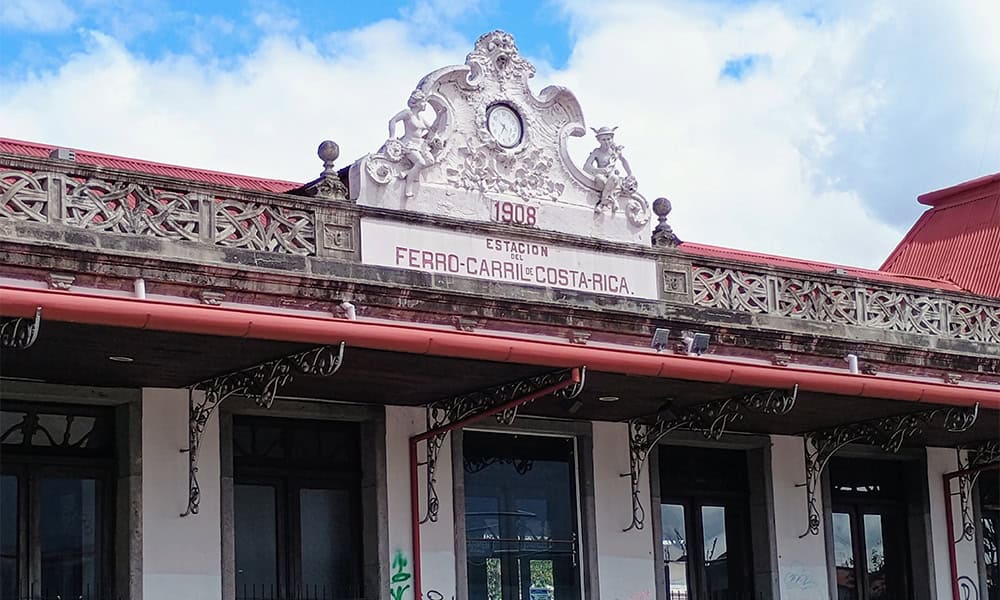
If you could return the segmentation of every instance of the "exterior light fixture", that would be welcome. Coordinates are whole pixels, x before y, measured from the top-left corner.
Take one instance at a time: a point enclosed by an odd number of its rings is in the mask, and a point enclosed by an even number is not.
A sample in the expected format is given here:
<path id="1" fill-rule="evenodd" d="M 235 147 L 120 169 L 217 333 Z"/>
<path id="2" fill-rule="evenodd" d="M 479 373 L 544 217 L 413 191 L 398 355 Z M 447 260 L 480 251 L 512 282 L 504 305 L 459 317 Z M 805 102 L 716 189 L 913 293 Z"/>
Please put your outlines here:
<path id="1" fill-rule="evenodd" d="M 608 395 L 609 396 L 602 396 L 598 397 L 598 401 L 602 402 L 609 403 L 617 402 L 620 398 L 621 397 Z"/>
<path id="2" fill-rule="evenodd" d="M 665 328 L 656 328 L 651 341 L 651 346 L 659 353 L 667 347 L 670 330 Z"/>
<path id="3" fill-rule="evenodd" d="M 108 360 L 121 363 L 131 363 L 135 361 L 132 357 L 119 355 L 114 355 L 112 356 L 108 356 Z"/>
<path id="4" fill-rule="evenodd" d="M 708 350 L 709 346 L 710 338 L 709 334 L 685 332 L 682 338 L 687 349 L 688 354 L 701 355 Z"/>

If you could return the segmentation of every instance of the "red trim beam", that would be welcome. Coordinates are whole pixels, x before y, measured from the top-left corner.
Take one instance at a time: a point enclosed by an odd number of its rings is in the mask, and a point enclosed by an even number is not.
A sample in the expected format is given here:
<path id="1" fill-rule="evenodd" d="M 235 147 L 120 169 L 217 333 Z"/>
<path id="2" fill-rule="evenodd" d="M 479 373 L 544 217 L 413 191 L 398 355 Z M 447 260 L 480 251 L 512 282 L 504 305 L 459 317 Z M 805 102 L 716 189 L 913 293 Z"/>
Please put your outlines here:
<path id="1" fill-rule="evenodd" d="M 184 333 L 319 344 L 345 343 L 356 347 L 427 355 L 564 368 L 585 366 L 592 371 L 769 388 L 790 388 L 797 384 L 801 391 L 969 407 L 978 402 L 984 409 L 1000 410 L 1000 387 L 938 382 L 885 375 L 867 375 L 795 366 L 782 367 L 749 363 L 717 356 L 696 357 L 655 352 L 640 348 L 583 346 L 553 341 L 522 339 L 492 334 L 442 330 L 408 324 L 356 321 L 238 309 L 94 295 L 73 292 L 0 286 L 0 315 L 11 317 L 33 317 L 36 307 L 42 307 L 43 333 L 45 320 Z"/>

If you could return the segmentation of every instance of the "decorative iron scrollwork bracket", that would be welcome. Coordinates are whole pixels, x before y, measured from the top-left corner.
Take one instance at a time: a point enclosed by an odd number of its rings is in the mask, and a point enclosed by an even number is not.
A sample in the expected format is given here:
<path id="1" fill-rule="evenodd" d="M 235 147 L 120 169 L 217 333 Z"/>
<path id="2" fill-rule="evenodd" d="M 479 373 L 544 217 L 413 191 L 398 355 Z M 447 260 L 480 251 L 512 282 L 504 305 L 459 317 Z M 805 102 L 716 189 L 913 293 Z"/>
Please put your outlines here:
<path id="1" fill-rule="evenodd" d="M 956 448 L 958 459 L 959 470 L 970 470 L 1000 462 L 1000 440 L 990 440 L 977 445 Z M 973 541 L 975 537 L 976 526 L 973 511 L 972 492 L 980 473 L 974 472 L 959 477 L 959 490 L 962 525 L 962 535 L 956 539 L 956 543 L 963 541 Z M 968 454 L 968 461 L 963 461 L 962 457 L 963 449 Z M 952 527 L 951 522 L 947 526 Z"/>
<path id="2" fill-rule="evenodd" d="M 26 349 L 32 346 L 36 340 L 39 332 L 42 307 L 37 307 L 33 318 L 13 318 L 0 320 L 0 347 L 18 349 Z"/>
<path id="3" fill-rule="evenodd" d="M 978 416 L 978 403 L 972 407 L 957 407 L 946 409 L 937 409 L 888 417 L 842 425 L 805 434 L 806 482 L 798 487 L 805 487 L 808 512 L 808 527 L 800 538 L 819 533 L 821 517 L 817 501 L 817 489 L 829 460 L 841 449 L 850 443 L 863 443 L 879 446 L 884 452 L 897 453 L 907 439 L 921 432 L 939 418 L 944 417 L 941 426 L 947 431 L 956 433 L 968 430 L 975 422 Z"/>
<path id="4" fill-rule="evenodd" d="M 519 380 L 494 387 L 433 402 L 426 407 L 426 419 L 427 431 L 445 428 L 451 424 L 474 418 L 478 415 L 483 415 L 501 406 L 512 405 L 494 415 L 498 424 L 508 426 L 515 421 L 519 407 L 538 399 L 533 398 L 521 404 L 513 404 L 520 398 L 524 398 L 558 384 L 572 380 L 575 369 L 567 369 Z M 440 502 L 436 490 L 436 471 L 439 453 L 449 430 L 445 430 L 426 438 L 426 460 L 418 464 L 427 468 L 427 513 L 419 523 L 437 522 Z M 555 396 L 565 399 L 572 399 L 580 394 L 585 384 L 585 367 L 580 367 L 580 380 L 555 392 Z"/>
<path id="5" fill-rule="evenodd" d="M 766 390 L 691 406 L 681 410 L 673 410 L 669 405 L 657 415 L 654 423 L 648 424 L 639 419 L 629 420 L 630 471 L 620 476 L 630 478 L 632 502 L 632 522 L 623 531 L 644 529 L 645 512 L 640 499 L 640 477 L 642 469 L 652 451 L 663 437 L 678 429 L 700 430 L 707 439 L 719 440 L 730 424 L 743 418 L 747 410 L 770 415 L 785 415 L 793 408 L 797 397 L 798 388 L 796 384 L 791 390 Z"/>
<path id="6" fill-rule="evenodd" d="M 235 395 L 248 397 L 262 408 L 270 408 L 278 392 L 298 375 L 313 377 L 330 377 L 338 371 L 343 361 L 345 343 L 341 342 L 338 346 L 322 346 L 261 364 L 253 367 L 200 382 L 189 387 L 189 446 L 180 451 L 188 453 L 189 469 L 189 493 L 187 509 L 180 517 L 198 513 L 201 495 L 197 478 L 199 448 L 208 421 L 215 410 L 224 400 Z M 205 392 L 199 400 L 195 400 L 195 391 Z"/>

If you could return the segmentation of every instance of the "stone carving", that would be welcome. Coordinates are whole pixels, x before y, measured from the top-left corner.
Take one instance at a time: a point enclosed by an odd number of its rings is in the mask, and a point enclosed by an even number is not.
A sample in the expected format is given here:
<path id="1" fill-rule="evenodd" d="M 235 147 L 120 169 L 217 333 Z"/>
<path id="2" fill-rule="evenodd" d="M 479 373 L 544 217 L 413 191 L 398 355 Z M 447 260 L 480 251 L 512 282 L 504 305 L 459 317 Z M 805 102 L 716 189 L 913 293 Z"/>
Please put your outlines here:
<path id="1" fill-rule="evenodd" d="M 617 127 L 603 127 L 599 129 L 592 129 L 599 144 L 588 156 L 584 165 L 584 171 L 593 177 L 601 193 L 595 208 L 596 213 L 609 207 L 612 213 L 616 212 L 618 206 L 617 197 L 622 196 L 628 197 L 637 190 L 637 182 L 623 153 L 624 147 L 614 143 L 614 133 Z M 619 163 L 626 173 L 624 178 L 618 168 Z"/>
<path id="2" fill-rule="evenodd" d="M 861 286 L 857 287 L 796 277 L 784 277 L 717 267 L 693 266 L 692 271 L 693 301 L 698 305 L 751 313 L 764 314 L 887 330 L 995 343 L 1000 342 L 1000 307 L 937 298 L 924 294 Z"/>
<path id="3" fill-rule="evenodd" d="M 44 223 L 48 222 L 47 210 L 48 202 L 48 196 L 45 186 L 46 178 L 45 174 L 34 174 L 17 171 L 2 171 L 0 175 L 0 219 L 40 222 Z"/>
<path id="4" fill-rule="evenodd" d="M 657 215 L 658 223 L 654 228 L 651 239 L 654 246 L 676 247 L 682 242 L 674 233 L 671 226 L 667 223 L 667 218 L 672 210 L 672 203 L 666 198 L 661 197 L 653 201 L 653 212 Z"/>
<path id="5" fill-rule="evenodd" d="M 214 215 L 214 243 L 225 246 L 304 255 L 314 255 L 316 251 L 314 218 L 310 212 L 265 204 L 228 199 L 216 201 Z"/>
<path id="6" fill-rule="evenodd" d="M 156 189 L 151 186 L 128 182 L 111 182 L 95 179 L 90 179 L 81 182 L 67 181 L 67 194 L 63 200 L 64 219 L 66 224 L 97 231 L 143 235 L 147 234 L 168 239 L 195 241 L 199 239 L 199 200 L 188 194 Z"/>
<path id="7" fill-rule="evenodd" d="M 334 164 L 340 153 L 339 145 L 331 140 L 324 140 L 317 149 L 317 155 L 323 162 L 324 168 L 319 177 L 299 190 L 292 192 L 310 197 L 334 200 L 346 200 L 348 195 L 347 187 L 340 178 Z"/>
<path id="8" fill-rule="evenodd" d="M 389 120 L 390 139 L 376 152 L 359 160 L 351 169 L 351 195 L 359 204 L 481 221 L 497 220 L 490 215 L 497 202 L 511 202 L 533 206 L 540 218 L 535 222 L 516 224 L 648 245 L 649 205 L 640 194 L 620 146 L 606 144 L 592 154 L 589 167 L 582 169 L 569 156 L 567 140 L 586 134 L 582 112 L 574 95 L 563 87 L 549 86 L 536 95 L 527 84 L 536 69 L 520 55 L 511 34 L 496 30 L 480 37 L 463 65 L 442 68 L 423 77 L 412 94 L 407 107 Z M 398 123 L 404 124 L 402 137 L 396 138 Z"/>

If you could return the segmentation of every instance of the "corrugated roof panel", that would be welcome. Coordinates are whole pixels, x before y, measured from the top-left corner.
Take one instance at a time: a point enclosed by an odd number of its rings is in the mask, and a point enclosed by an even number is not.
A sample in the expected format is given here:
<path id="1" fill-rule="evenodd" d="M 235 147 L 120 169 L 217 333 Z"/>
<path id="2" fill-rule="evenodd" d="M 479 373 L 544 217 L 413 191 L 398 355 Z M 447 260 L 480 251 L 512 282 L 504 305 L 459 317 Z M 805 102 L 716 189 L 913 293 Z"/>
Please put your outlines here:
<path id="1" fill-rule="evenodd" d="M 74 162 L 97 166 L 111 168 L 240 188 L 244 190 L 277 193 L 284 193 L 302 186 L 298 183 L 280 180 L 268 179 L 152 162 L 74 149 L 76 157 Z M 0 138 L 0 152 L 35 157 L 46 158 L 52 150 L 61 147 L 45 145 L 24 141 L 5 138 Z"/>
<path id="2" fill-rule="evenodd" d="M 962 288 L 976 294 L 1000 297 L 1000 173 L 920 196 L 921 202 L 932 206 L 921 217 L 881 267 L 881 271 L 907 275 L 940 278 L 954 282 Z"/>

